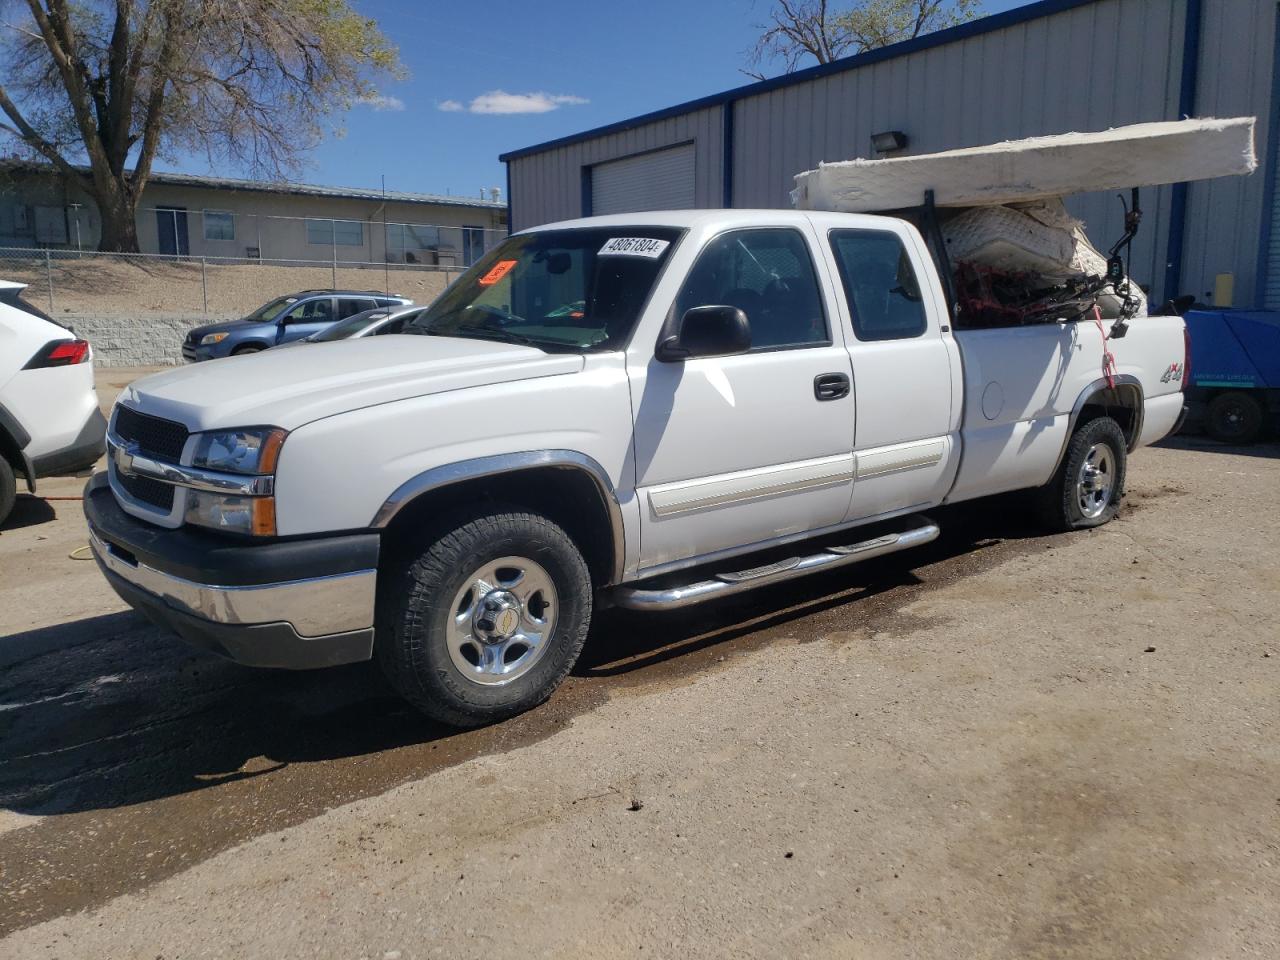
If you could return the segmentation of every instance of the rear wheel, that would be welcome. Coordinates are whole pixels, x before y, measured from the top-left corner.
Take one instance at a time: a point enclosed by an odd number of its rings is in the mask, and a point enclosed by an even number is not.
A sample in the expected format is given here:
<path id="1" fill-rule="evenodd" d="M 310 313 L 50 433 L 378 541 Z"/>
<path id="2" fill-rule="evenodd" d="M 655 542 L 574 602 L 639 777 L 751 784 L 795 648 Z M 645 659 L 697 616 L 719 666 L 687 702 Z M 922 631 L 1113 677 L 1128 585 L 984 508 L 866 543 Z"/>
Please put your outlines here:
<path id="1" fill-rule="evenodd" d="M 1050 482 L 1036 492 L 1040 517 L 1050 529 L 1061 531 L 1097 527 L 1113 519 L 1119 509 L 1125 477 L 1127 444 L 1120 426 L 1110 417 L 1100 417 L 1078 427 L 1070 440 L 1062 462 Z"/>
<path id="2" fill-rule="evenodd" d="M 0 456 L 0 524 L 4 523 L 10 515 L 16 499 L 16 482 L 14 473 L 10 465 L 4 458 Z"/>
<path id="3" fill-rule="evenodd" d="M 1255 397 L 1244 391 L 1235 390 L 1219 394 L 1210 401 L 1207 411 L 1206 429 L 1210 436 L 1222 442 L 1236 444 L 1250 444 L 1258 439 L 1263 425 L 1264 415 L 1262 406 Z"/>
<path id="4" fill-rule="evenodd" d="M 376 648 L 385 673 L 398 692 L 422 711 L 452 726 L 469 727 L 494 722 L 528 710 L 546 700 L 569 672 L 580 653 L 590 623 L 593 596 L 590 575 L 580 551 L 562 529 L 541 515 L 521 512 L 468 514 L 445 526 L 445 532 L 418 556 L 402 566 L 384 593 Z"/>

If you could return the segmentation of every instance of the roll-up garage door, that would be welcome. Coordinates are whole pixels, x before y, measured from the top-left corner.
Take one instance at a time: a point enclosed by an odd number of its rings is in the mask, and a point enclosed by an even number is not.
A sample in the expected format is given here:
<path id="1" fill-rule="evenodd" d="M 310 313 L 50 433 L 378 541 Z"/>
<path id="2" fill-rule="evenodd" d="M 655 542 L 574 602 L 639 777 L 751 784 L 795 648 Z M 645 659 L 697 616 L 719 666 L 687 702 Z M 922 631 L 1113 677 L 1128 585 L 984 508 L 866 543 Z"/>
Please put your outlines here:
<path id="1" fill-rule="evenodd" d="M 1265 309 L 1280 310 L 1280 163 L 1273 163 L 1274 169 L 1270 173 L 1273 179 L 1272 209 L 1266 213 L 1271 217 L 1271 227 L 1269 237 L 1269 248 L 1267 252 L 1267 268 L 1264 302 Z"/>
<path id="2" fill-rule="evenodd" d="M 591 168 L 591 213 L 597 215 L 641 211 L 694 208 L 695 150 L 693 143 L 598 164 Z"/>

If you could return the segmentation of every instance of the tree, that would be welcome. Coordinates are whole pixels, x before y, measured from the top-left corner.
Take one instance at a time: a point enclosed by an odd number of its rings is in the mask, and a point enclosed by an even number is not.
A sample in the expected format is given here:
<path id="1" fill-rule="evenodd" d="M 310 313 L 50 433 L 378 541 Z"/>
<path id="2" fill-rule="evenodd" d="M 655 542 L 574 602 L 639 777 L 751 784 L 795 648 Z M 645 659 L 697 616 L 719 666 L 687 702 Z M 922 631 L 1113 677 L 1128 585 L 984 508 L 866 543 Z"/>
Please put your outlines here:
<path id="1" fill-rule="evenodd" d="M 6 5 L 20 10 L 19 22 L 8 22 L 0 70 L 0 126 L 28 155 L 43 158 L 95 199 L 102 219 L 101 250 L 137 251 L 136 212 L 156 157 L 203 153 L 211 162 L 228 161 L 256 175 L 278 177 L 295 169 L 320 137 L 323 117 L 374 95 L 373 79 L 400 74 L 396 51 L 371 20 L 358 16 L 344 0 L 26 0 Z"/>
<path id="2" fill-rule="evenodd" d="M 763 33 L 748 53 L 749 68 L 743 71 L 758 79 L 765 79 L 760 67 L 781 60 L 787 74 L 800 68 L 809 56 L 822 65 L 842 57 L 885 46 L 969 21 L 981 15 L 980 0 L 859 0 L 850 8 L 838 13 L 826 0 L 777 0 L 768 24 L 759 25 Z"/>

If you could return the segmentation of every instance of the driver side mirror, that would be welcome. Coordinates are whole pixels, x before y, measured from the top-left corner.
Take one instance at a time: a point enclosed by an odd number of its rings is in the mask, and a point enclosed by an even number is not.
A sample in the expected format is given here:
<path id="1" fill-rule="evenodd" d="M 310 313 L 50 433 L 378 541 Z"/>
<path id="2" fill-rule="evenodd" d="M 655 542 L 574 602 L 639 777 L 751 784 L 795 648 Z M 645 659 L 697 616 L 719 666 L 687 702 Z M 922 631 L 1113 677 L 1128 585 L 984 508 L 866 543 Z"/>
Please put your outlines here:
<path id="1" fill-rule="evenodd" d="M 742 309 L 725 305 L 708 305 L 689 309 L 680 320 L 675 334 L 665 338 L 657 345 L 656 358 L 662 362 L 680 362 L 701 357 L 727 356 L 748 352 L 751 347 L 751 333 L 748 318 Z"/>

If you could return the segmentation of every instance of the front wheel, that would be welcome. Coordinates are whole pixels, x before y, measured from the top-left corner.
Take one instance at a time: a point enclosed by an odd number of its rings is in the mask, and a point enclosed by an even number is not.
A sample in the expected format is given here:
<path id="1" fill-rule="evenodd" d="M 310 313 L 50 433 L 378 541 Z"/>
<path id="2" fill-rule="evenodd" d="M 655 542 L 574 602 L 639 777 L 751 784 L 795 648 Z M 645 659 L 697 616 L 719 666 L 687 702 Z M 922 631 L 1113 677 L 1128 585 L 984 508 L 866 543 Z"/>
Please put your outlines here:
<path id="1" fill-rule="evenodd" d="M 1117 514 L 1122 496 L 1125 477 L 1127 444 L 1119 424 L 1109 417 L 1100 417 L 1078 427 L 1071 438 L 1062 462 L 1050 482 L 1037 491 L 1039 512 L 1045 525 L 1055 531 L 1086 529 L 1107 523 Z"/>
<path id="2" fill-rule="evenodd" d="M 567 675 L 581 651 L 591 619 L 593 594 L 590 574 L 580 551 L 564 531 L 545 517 L 525 512 L 495 512 L 461 517 L 417 557 L 402 567 L 385 590 L 376 648 L 385 673 L 398 692 L 423 712 L 452 726 L 471 727 L 501 720 L 530 709 L 546 700 Z"/>

